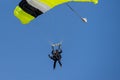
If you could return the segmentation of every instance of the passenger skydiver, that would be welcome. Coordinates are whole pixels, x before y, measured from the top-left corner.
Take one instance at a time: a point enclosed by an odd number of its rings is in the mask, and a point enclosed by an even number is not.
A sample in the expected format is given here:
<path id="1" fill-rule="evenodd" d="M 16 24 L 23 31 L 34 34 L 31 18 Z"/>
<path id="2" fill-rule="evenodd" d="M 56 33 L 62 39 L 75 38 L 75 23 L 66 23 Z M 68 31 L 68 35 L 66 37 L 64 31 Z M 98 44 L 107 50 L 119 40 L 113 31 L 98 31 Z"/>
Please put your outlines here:
<path id="1" fill-rule="evenodd" d="M 52 50 L 51 54 L 52 53 L 51 57 L 49 53 L 48 57 L 54 61 L 53 68 L 54 70 L 56 66 L 56 64 L 57 60 L 60 66 L 61 67 L 62 67 L 61 58 L 62 58 L 61 53 L 62 53 L 61 44 L 56 44 L 58 45 L 53 45 L 51 46 Z M 58 49 L 55 50 L 54 47 L 57 46 L 58 46 Z"/>

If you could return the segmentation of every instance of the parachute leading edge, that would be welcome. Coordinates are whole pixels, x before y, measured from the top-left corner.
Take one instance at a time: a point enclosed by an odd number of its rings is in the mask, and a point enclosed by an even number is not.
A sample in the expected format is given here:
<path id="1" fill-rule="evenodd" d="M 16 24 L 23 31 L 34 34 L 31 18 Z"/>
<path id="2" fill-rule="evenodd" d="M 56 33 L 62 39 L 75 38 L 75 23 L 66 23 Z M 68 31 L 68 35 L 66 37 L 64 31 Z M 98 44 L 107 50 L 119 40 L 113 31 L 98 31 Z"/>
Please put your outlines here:
<path id="1" fill-rule="evenodd" d="M 14 15 L 20 20 L 22 24 L 27 24 L 40 15 L 55 7 L 56 6 L 57 6 L 64 3 L 71 2 L 93 2 L 95 4 L 99 3 L 98 2 L 98 0 L 22 0 L 19 4 L 15 9 L 14 11 Z"/>

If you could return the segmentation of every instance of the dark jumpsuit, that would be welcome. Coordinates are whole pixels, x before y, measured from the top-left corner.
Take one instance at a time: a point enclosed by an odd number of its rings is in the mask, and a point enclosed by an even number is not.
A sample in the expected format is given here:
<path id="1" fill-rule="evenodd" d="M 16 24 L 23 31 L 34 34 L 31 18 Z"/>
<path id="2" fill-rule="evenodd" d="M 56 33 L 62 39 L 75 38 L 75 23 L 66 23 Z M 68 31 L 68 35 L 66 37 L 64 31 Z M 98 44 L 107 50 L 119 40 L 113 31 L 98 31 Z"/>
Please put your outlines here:
<path id="1" fill-rule="evenodd" d="M 57 60 L 59 64 L 62 68 L 62 64 L 61 61 L 60 61 L 62 57 L 61 56 L 62 51 L 59 46 L 59 49 L 55 50 L 54 50 L 53 46 L 52 49 L 53 49 L 51 53 L 52 53 L 52 56 L 48 55 L 51 60 L 52 58 L 53 62 L 54 60 L 53 69 L 55 69 L 56 65 Z"/>

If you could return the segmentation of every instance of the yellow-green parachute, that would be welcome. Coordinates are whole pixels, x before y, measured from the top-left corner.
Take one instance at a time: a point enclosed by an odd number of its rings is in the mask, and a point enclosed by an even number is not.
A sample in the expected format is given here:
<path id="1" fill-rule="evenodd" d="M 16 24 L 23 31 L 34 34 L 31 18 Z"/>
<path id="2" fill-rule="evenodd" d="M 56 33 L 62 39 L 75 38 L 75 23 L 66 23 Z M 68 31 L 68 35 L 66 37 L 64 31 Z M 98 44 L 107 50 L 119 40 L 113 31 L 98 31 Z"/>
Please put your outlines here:
<path id="1" fill-rule="evenodd" d="M 98 2 L 98 0 L 23 0 L 18 4 L 20 5 L 17 5 L 14 11 L 14 15 L 20 20 L 22 24 L 27 24 L 37 17 L 38 16 L 44 13 L 58 5 L 69 2 L 91 2 L 95 4 L 99 3 Z"/>

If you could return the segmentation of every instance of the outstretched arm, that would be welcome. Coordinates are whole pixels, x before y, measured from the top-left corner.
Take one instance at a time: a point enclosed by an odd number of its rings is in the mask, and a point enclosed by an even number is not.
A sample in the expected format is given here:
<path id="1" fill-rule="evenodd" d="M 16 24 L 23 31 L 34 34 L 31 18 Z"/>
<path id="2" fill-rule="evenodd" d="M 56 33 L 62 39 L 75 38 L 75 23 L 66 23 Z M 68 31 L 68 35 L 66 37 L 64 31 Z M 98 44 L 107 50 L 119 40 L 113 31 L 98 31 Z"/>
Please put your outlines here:
<path id="1" fill-rule="evenodd" d="M 59 55 L 60 54 L 63 52 L 61 48 L 59 51 Z"/>
<path id="2" fill-rule="evenodd" d="M 58 49 L 61 49 L 61 44 L 59 44 L 58 47 Z"/>
<path id="3" fill-rule="evenodd" d="M 51 58 L 50 54 L 48 54 L 48 57 Z"/>
<path id="4" fill-rule="evenodd" d="M 61 45 L 60 43 L 58 47 L 59 53 L 60 55 L 62 52 Z"/>
<path id="5" fill-rule="evenodd" d="M 49 53 L 48 57 L 53 60 L 55 60 L 53 56 L 49 56 L 51 55 Z"/>
<path id="6" fill-rule="evenodd" d="M 54 50 L 54 46 L 51 46 L 52 50 Z"/>
<path id="7" fill-rule="evenodd" d="M 51 53 L 53 54 L 51 55 L 53 55 L 55 51 L 53 49 Z"/>
<path id="8" fill-rule="evenodd" d="M 54 47 L 55 46 L 51 46 L 52 50 L 52 52 L 50 53 L 54 54 L 54 50 L 55 52 Z"/>

